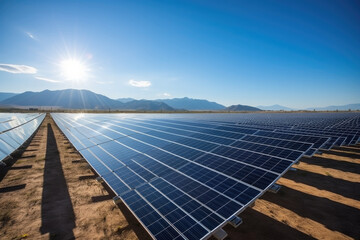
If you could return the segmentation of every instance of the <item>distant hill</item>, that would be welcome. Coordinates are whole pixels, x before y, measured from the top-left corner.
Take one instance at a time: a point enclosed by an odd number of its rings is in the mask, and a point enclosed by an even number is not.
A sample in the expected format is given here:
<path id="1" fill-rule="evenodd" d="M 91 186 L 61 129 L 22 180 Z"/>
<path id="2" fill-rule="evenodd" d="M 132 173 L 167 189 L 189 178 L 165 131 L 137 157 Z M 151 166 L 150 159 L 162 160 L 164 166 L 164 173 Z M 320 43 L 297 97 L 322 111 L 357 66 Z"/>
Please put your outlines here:
<path id="1" fill-rule="evenodd" d="M 174 111 L 175 109 L 166 104 L 162 102 L 153 101 L 149 100 L 135 100 L 128 102 L 124 103 L 123 109 L 130 110 L 145 110 L 164 111 Z"/>
<path id="2" fill-rule="evenodd" d="M 25 92 L 1 101 L 0 105 L 20 107 L 40 107 L 42 106 L 69 109 L 95 109 L 132 110 L 146 110 L 148 111 L 175 110 L 165 104 L 152 101 L 145 101 L 135 100 L 125 103 L 112 99 L 100 94 L 97 94 L 88 90 L 83 90 L 67 89 L 65 90 L 57 90 L 55 91 L 45 90 L 41 92 Z"/>
<path id="3" fill-rule="evenodd" d="M 165 103 L 171 107 L 177 109 L 194 110 L 204 110 L 202 111 L 209 110 L 224 110 L 225 106 L 222 105 L 215 102 L 211 102 L 207 100 L 199 99 L 194 99 L 185 97 L 183 98 L 164 99 L 160 99 L 154 100 Z"/>
<path id="4" fill-rule="evenodd" d="M 287 111 L 295 110 L 284 106 L 283 106 L 276 104 L 275 105 L 267 106 L 258 106 L 256 107 L 262 110 L 273 111 L 282 111 L 280 110 Z"/>
<path id="5" fill-rule="evenodd" d="M 116 99 L 116 100 L 121 102 L 124 103 L 125 103 L 136 100 L 137 99 L 129 98 L 118 98 L 120 99 Z"/>
<path id="6" fill-rule="evenodd" d="M 360 103 L 356 104 L 351 104 L 336 106 L 318 107 L 308 108 L 305 110 L 314 110 L 314 109 L 318 111 L 334 111 L 338 110 L 342 111 L 346 111 L 350 109 L 353 110 L 360 110 Z"/>
<path id="7" fill-rule="evenodd" d="M 238 105 L 233 105 L 226 108 L 226 111 L 261 111 L 261 109 L 255 107 L 244 105 L 240 105 L 240 104 Z"/>
<path id="8" fill-rule="evenodd" d="M 12 97 L 18 94 L 15 93 L 12 93 L 0 92 L 0 102 L 7 99 Z"/>

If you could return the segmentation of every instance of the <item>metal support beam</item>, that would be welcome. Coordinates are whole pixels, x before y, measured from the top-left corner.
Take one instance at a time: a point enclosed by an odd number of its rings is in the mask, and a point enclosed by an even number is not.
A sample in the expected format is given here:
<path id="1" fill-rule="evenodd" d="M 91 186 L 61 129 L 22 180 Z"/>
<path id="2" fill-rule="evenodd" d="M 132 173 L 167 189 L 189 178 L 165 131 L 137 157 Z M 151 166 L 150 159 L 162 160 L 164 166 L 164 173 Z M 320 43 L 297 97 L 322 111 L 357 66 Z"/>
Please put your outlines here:
<path id="1" fill-rule="evenodd" d="M 276 193 L 280 190 L 281 186 L 282 185 L 274 184 L 268 189 L 269 192 Z"/>
<path id="2" fill-rule="evenodd" d="M 99 183 L 103 183 L 104 182 L 103 178 L 99 176 L 99 177 L 96 178 L 96 179 Z"/>
<path id="3" fill-rule="evenodd" d="M 235 228 L 236 228 L 240 225 L 241 225 L 243 221 L 240 217 L 236 216 L 232 217 L 229 221 L 230 225 L 231 225 Z"/>
<path id="4" fill-rule="evenodd" d="M 217 240 L 223 240 L 227 237 L 227 233 L 221 228 L 220 228 L 214 232 L 213 235 Z"/>
<path id="5" fill-rule="evenodd" d="M 122 200 L 121 199 L 119 196 L 115 196 L 113 199 L 114 204 L 116 205 L 120 203 L 121 203 Z"/>

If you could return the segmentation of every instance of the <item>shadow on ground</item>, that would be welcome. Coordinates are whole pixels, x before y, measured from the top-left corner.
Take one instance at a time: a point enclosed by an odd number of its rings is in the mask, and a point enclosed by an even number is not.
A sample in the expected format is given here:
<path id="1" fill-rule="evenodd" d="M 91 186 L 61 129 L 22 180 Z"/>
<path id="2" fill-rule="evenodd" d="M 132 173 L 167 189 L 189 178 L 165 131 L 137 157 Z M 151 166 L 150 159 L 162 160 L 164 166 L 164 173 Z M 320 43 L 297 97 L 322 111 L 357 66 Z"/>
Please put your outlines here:
<path id="1" fill-rule="evenodd" d="M 360 200 L 360 183 L 352 182 L 341 179 L 336 178 L 332 177 L 299 169 L 295 172 L 289 172 L 284 176 L 286 179 L 290 179 L 296 182 L 302 183 L 316 188 L 322 190 L 324 190 L 338 194 L 351 199 Z"/>
<path id="2" fill-rule="evenodd" d="M 352 146 L 338 147 L 337 147 L 333 149 L 339 150 L 350 151 L 348 152 L 359 153 L 360 155 L 360 145 L 354 145 L 356 146 Z"/>
<path id="3" fill-rule="evenodd" d="M 357 153 L 352 150 L 347 149 L 346 151 L 327 151 L 323 153 L 326 153 L 334 155 L 341 157 L 354 158 L 360 158 L 360 153 Z"/>
<path id="4" fill-rule="evenodd" d="M 51 124 L 48 124 L 47 144 L 44 171 L 44 179 L 41 210 L 41 216 L 42 224 L 40 230 L 42 235 L 43 234 L 49 233 L 51 239 L 74 239 L 73 228 L 75 228 L 75 216 L 71 200 L 62 167 L 55 137 Z"/>
<path id="5" fill-rule="evenodd" d="M 282 188 L 278 194 L 264 194 L 263 199 L 276 204 L 289 210 L 305 218 L 311 219 L 323 225 L 327 228 L 333 231 L 337 231 L 354 238 L 358 237 L 360 233 L 359 229 L 353 227 L 353 223 L 360 223 L 360 210 L 356 208 L 332 201 L 326 198 L 319 197 L 301 192 L 282 185 Z"/>
<path id="6" fill-rule="evenodd" d="M 229 224 L 224 227 L 224 229 L 231 237 L 227 239 L 238 239 L 231 236 L 239 236 L 239 239 L 248 239 L 246 240 L 255 239 L 269 240 L 278 239 L 298 239 L 311 240 L 315 238 L 305 234 L 285 224 L 263 214 L 251 208 L 247 208 L 241 215 L 244 222 L 238 228 L 234 228 Z M 212 236 L 211 240 L 216 240 Z"/>
<path id="7" fill-rule="evenodd" d="M 360 170 L 358 166 L 360 164 L 349 162 L 343 161 L 339 161 L 321 156 L 314 156 L 311 158 L 304 158 L 300 161 L 310 164 L 315 165 L 327 168 L 330 168 L 338 170 L 345 172 L 349 172 L 353 173 L 360 174 Z"/>
<path id="8" fill-rule="evenodd" d="M 26 184 L 21 184 L 19 185 L 12 186 L 6 187 L 4 187 L 0 188 L 0 193 L 3 193 L 15 191 L 23 189 L 26 187 Z"/>

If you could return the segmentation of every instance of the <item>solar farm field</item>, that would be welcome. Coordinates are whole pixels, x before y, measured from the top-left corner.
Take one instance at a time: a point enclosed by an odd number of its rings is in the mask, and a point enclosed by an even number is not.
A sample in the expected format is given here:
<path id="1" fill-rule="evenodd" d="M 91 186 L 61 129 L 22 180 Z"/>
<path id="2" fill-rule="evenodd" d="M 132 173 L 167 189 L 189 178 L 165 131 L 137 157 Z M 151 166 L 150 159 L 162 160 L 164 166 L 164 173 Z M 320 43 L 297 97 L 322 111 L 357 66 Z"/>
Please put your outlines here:
<path id="1" fill-rule="evenodd" d="M 357 238 L 359 231 L 351 225 L 359 221 L 359 166 L 360 114 L 356 113 L 202 114 L 65 114 L 55 113 L 47 117 L 42 130 L 45 139 L 40 141 L 43 156 L 38 159 L 38 170 L 45 169 L 43 187 L 63 198 L 71 203 L 57 210 L 61 212 L 71 208 L 66 231 L 58 231 L 54 225 L 44 224 L 44 215 L 41 219 L 41 234 L 49 233 L 80 238 L 88 233 L 80 227 L 85 224 L 90 234 L 97 225 L 109 230 L 98 234 L 99 238 L 122 238 L 185 239 L 230 238 L 264 239 L 285 238 L 303 239 L 312 238 Z M 56 169 L 63 171 L 63 176 L 53 181 L 64 181 L 66 190 L 62 196 L 44 182 L 52 177 L 46 171 L 48 162 L 54 157 L 48 152 L 53 148 L 57 151 L 58 165 Z M 105 188 L 107 197 L 91 196 L 101 186 Z M 109 200 L 115 201 L 121 211 L 109 207 Z M 94 177 L 77 176 L 91 170 Z M 87 198 L 94 203 L 77 204 Z M 92 212 L 90 204 L 99 204 Z M 124 215 L 128 225 L 123 228 Z M 104 224 L 97 221 L 105 216 Z M 86 214 L 79 209 L 86 207 Z M 5 177 L 1 184 L 8 183 Z M 42 206 L 42 215 L 46 209 Z M 26 162 L 26 158 L 18 161 Z M 6 192 L 0 192 L 3 197 Z"/>

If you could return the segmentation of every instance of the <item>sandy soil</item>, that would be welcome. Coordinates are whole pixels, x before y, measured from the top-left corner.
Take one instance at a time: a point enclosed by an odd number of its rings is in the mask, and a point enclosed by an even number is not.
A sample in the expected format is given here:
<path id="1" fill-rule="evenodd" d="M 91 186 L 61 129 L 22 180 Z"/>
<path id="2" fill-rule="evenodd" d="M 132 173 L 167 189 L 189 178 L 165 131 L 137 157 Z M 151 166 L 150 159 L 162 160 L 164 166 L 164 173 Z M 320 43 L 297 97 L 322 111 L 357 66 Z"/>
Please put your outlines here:
<path id="1" fill-rule="evenodd" d="M 46 117 L 43 123 L 29 145 L 14 161 L 15 163 L 0 174 L 0 239 L 151 239 L 146 232 L 123 204 L 115 206 L 112 201 L 113 193 L 96 181 L 94 173 L 58 129 L 51 118 Z M 229 225 L 224 228 L 229 234 L 228 239 L 360 239 L 360 150 L 360 146 L 338 148 L 310 158 L 304 158 L 298 166 L 296 172 L 291 171 L 278 181 L 283 187 L 277 194 L 267 193 L 257 200 L 254 207 L 246 209 L 241 215 L 245 222 L 235 230 Z"/>

